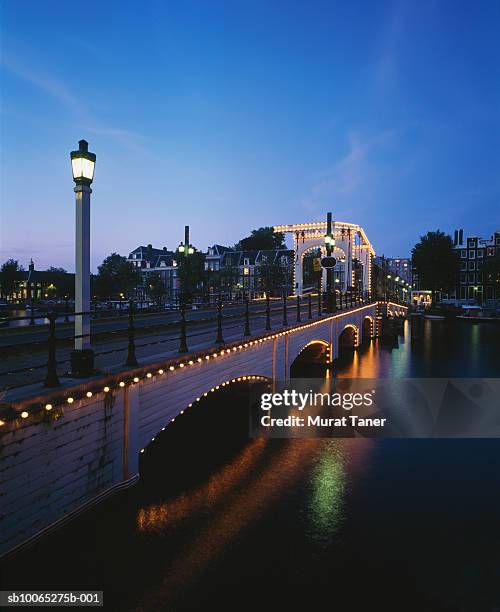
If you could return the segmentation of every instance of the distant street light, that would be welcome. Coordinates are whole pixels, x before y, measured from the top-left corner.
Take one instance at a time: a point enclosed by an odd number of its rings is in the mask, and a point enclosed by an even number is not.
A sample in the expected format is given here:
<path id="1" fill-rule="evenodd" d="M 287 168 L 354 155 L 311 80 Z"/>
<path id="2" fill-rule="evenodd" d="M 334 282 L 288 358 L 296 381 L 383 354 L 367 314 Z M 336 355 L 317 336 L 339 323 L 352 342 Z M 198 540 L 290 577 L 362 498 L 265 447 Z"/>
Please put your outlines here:
<path id="1" fill-rule="evenodd" d="M 96 156 L 88 151 L 88 143 L 84 140 L 79 140 L 79 149 L 70 154 L 76 198 L 76 230 L 75 253 L 75 312 L 82 313 L 89 313 L 90 309 L 90 195 L 92 191 L 90 186 L 93 180 Z M 80 314 L 75 316 L 75 340 L 74 349 L 71 353 L 71 371 L 74 376 L 82 377 L 91 375 L 94 371 L 94 354 L 90 342 L 90 314 Z"/>

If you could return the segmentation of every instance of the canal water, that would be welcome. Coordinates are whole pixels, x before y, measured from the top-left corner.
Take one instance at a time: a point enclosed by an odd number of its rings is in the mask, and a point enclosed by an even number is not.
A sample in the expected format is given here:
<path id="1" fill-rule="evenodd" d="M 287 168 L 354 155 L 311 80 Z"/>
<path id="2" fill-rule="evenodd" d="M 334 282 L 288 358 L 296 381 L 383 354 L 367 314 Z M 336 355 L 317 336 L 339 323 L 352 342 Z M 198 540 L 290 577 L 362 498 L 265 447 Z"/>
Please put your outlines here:
<path id="1" fill-rule="evenodd" d="M 36 545 L 1 565 L 3 589 L 103 589 L 106 610 L 266 610 L 306 609 L 432 611 L 491 611 L 500 609 L 500 440 L 248 439 L 247 390 L 243 384 L 204 401 L 175 421 L 141 456 L 141 481 L 137 486 L 117 496 Z M 424 339 L 412 343 L 407 334 L 392 349 L 375 342 L 342 360 L 337 367 L 338 377 L 500 377 L 500 326 L 462 322 L 426 321 Z M 322 369 L 300 368 L 298 374 L 320 376 Z"/>

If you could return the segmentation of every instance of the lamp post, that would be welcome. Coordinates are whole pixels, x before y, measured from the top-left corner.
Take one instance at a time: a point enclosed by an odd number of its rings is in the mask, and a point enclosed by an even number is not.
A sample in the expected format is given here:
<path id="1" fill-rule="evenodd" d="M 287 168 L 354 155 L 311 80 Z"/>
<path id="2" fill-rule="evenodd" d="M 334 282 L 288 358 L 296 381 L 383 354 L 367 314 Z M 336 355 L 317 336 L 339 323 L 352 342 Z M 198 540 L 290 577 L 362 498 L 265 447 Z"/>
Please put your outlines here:
<path id="1" fill-rule="evenodd" d="M 184 276 L 183 281 L 183 286 L 181 289 L 181 302 L 186 304 L 186 296 L 188 288 L 189 270 L 189 255 L 192 255 L 194 253 L 194 249 L 189 240 L 189 226 L 185 226 L 185 238 L 184 242 L 181 242 L 178 248 L 179 253 L 181 253 L 185 258 Z"/>
<path id="2" fill-rule="evenodd" d="M 76 233 L 75 282 L 75 313 L 88 313 L 75 315 L 75 342 L 74 349 L 71 353 L 71 370 L 73 375 L 82 377 L 91 375 L 94 371 L 94 353 L 91 347 L 90 338 L 90 280 L 90 195 L 92 191 L 90 186 L 93 180 L 96 155 L 88 151 L 88 142 L 84 140 L 79 140 L 79 149 L 70 153 L 76 198 Z"/>
<path id="3" fill-rule="evenodd" d="M 333 268 L 327 267 L 327 290 L 326 311 L 330 313 L 334 312 L 336 299 L 335 299 L 333 283 Z M 325 243 L 327 255 L 330 258 L 335 244 L 335 240 L 332 234 L 332 212 L 327 212 L 327 231 L 325 237 Z"/>

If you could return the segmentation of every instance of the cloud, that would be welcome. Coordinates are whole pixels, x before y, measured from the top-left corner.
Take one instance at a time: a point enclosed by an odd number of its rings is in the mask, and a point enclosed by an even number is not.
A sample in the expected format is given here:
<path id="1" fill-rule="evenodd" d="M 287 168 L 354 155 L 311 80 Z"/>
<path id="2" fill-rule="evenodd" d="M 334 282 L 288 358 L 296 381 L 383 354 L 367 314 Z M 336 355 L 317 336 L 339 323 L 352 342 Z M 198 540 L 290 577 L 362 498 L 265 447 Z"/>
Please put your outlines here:
<path id="1" fill-rule="evenodd" d="M 303 199 L 302 204 L 307 211 L 323 210 L 326 205 L 339 207 L 349 214 L 366 199 L 371 187 L 379 181 L 378 172 L 378 164 L 373 155 L 381 149 L 393 143 L 397 134 L 391 130 L 385 130 L 369 138 L 363 138 L 358 132 L 352 131 L 348 133 L 348 151 L 344 156 L 325 170 L 318 174 L 310 189 L 310 193 Z"/>
<path id="2" fill-rule="evenodd" d="M 90 112 L 87 105 L 82 104 L 80 99 L 64 82 L 46 74 L 42 74 L 39 70 L 34 71 L 14 60 L 4 57 L 1 64 L 19 79 L 29 83 L 39 90 L 55 99 L 69 111 L 75 118 L 74 120 L 80 124 L 82 130 L 96 134 L 112 140 L 123 147 L 138 153 L 147 153 L 144 143 L 144 137 L 139 133 L 106 124 L 94 114 Z"/>

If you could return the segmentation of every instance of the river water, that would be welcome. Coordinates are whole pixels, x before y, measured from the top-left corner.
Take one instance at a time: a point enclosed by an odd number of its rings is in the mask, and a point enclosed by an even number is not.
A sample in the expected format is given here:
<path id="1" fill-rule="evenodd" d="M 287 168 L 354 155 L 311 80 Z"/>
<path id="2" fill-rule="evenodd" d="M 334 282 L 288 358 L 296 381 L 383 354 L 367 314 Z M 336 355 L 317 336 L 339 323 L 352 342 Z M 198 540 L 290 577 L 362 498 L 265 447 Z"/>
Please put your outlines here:
<path id="1" fill-rule="evenodd" d="M 141 457 L 141 482 L 134 488 L 123 492 L 2 566 L 2 588 L 104 590 L 105 609 L 127 612 L 133 610 L 319 609 L 356 610 L 430 610 L 491 611 L 500 609 L 500 440 L 248 439 L 247 390 L 244 385 L 212 396 L 174 422 Z M 407 334 L 395 349 L 384 348 L 376 342 L 339 362 L 338 377 L 500 377 L 500 326 L 462 322 L 426 321 L 424 340 L 412 343 Z M 324 375 L 304 366 L 301 376 Z"/>

